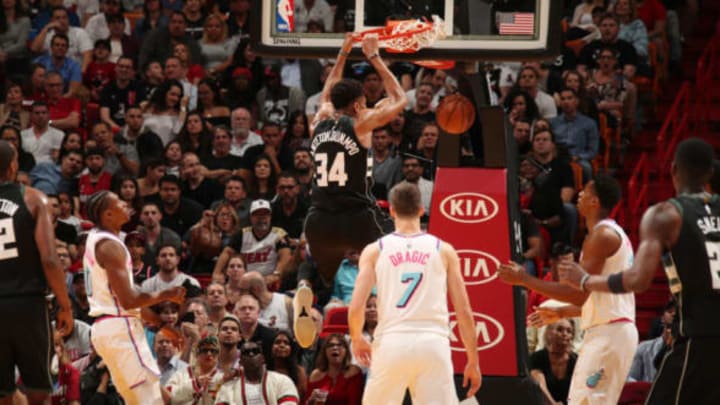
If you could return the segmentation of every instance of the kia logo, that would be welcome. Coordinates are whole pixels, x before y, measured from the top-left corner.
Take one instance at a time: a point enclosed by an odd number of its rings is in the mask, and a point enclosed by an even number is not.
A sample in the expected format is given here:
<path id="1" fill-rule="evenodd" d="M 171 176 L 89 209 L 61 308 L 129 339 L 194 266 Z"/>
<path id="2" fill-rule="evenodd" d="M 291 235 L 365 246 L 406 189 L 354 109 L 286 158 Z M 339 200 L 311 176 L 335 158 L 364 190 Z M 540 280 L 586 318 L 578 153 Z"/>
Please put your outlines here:
<path id="1" fill-rule="evenodd" d="M 490 220 L 496 216 L 498 212 L 498 205 L 496 201 L 486 195 L 478 193 L 458 193 L 449 196 L 442 200 L 440 204 L 440 211 L 444 216 L 453 221 L 463 223 L 478 223 Z"/>
<path id="2" fill-rule="evenodd" d="M 500 322 L 489 316 L 478 312 L 473 312 L 473 318 L 475 322 L 475 329 L 477 340 L 478 351 L 490 349 L 500 343 L 504 337 L 504 330 Z M 457 318 L 455 312 L 450 312 L 450 343 L 452 351 L 464 352 L 465 350 L 460 335 Z"/>
<path id="3" fill-rule="evenodd" d="M 499 260 L 491 254 L 476 250 L 466 249 L 457 250 L 460 260 L 460 269 L 466 285 L 478 285 L 490 282 L 497 278 L 497 271 L 500 264 Z"/>

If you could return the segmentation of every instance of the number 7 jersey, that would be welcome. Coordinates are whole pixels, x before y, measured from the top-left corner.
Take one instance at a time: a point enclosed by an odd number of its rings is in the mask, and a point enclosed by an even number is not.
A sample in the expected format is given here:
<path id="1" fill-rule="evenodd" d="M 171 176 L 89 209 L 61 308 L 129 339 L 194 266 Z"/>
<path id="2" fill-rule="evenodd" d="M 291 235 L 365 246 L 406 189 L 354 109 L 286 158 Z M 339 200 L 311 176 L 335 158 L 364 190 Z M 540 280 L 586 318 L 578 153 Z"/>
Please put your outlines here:
<path id="1" fill-rule="evenodd" d="M 375 333 L 376 337 L 389 333 L 435 333 L 449 338 L 449 314 L 447 300 L 447 272 L 440 253 L 441 241 L 435 236 L 425 233 L 410 235 L 403 235 L 394 232 L 378 240 L 380 251 L 375 267 L 377 295 L 378 323 Z"/>
<path id="2" fill-rule="evenodd" d="M 348 116 L 342 115 L 336 120 L 330 119 L 322 121 L 316 126 L 311 144 L 311 149 L 315 163 L 315 173 L 311 197 L 313 206 L 324 210 L 336 212 L 354 208 L 362 208 L 374 205 L 374 199 L 371 194 L 372 168 L 372 159 L 359 141 L 354 130 L 354 120 Z"/>

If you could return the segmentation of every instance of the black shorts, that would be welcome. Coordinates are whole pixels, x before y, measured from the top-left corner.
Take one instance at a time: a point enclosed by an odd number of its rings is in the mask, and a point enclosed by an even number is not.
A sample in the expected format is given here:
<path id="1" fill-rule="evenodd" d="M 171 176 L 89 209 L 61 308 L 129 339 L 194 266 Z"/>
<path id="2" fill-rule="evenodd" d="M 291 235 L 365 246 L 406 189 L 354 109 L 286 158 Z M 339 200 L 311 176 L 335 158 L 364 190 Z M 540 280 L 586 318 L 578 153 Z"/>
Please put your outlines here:
<path id="1" fill-rule="evenodd" d="M 392 222 L 388 216 L 378 208 L 371 207 L 342 211 L 331 212 L 311 207 L 307 215 L 305 223 L 305 234 L 312 258 L 316 261 L 319 273 L 326 284 L 331 284 L 347 250 L 354 249 L 360 252 L 368 245 L 393 229 Z"/>
<path id="2" fill-rule="evenodd" d="M 720 386 L 717 382 L 718 378 L 718 366 L 720 362 L 720 338 L 710 337 L 703 338 L 689 338 L 675 343 L 672 349 L 664 358 L 656 376 L 650 393 L 646 401 L 646 405 L 720 404 Z"/>
<path id="3" fill-rule="evenodd" d="M 52 393 L 53 388 L 50 373 L 50 362 L 53 351 L 51 323 L 45 298 L 41 297 L 26 297 L 0 298 L 0 318 L 4 324 L 0 331 L 0 397 L 11 395 L 16 389 L 15 367 L 18 368 L 24 389 L 29 392 Z"/>

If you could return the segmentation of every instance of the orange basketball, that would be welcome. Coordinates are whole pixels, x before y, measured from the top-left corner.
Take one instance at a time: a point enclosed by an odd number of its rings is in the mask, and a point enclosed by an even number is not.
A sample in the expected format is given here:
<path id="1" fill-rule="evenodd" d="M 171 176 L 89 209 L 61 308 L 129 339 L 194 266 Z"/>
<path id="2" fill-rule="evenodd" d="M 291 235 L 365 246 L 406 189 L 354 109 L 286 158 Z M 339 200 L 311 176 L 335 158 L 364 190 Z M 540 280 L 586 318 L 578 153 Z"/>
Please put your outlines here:
<path id="1" fill-rule="evenodd" d="M 468 131 L 475 120 L 475 109 L 471 101 L 466 97 L 458 93 L 444 97 L 436 109 L 436 117 L 438 126 L 446 132 L 450 134 L 459 135 Z"/>

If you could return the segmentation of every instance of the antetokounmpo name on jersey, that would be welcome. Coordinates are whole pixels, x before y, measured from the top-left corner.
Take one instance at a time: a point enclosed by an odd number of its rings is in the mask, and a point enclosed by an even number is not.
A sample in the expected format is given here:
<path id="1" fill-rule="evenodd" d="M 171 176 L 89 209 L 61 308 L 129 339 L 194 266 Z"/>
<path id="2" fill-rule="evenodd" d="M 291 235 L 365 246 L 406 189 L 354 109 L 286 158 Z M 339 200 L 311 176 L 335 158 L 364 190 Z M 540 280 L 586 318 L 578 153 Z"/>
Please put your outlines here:
<path id="1" fill-rule="evenodd" d="M 311 144 L 312 153 L 315 153 L 316 149 L 321 143 L 328 142 L 334 142 L 342 145 L 350 156 L 357 154 L 360 150 L 356 141 L 351 137 L 343 132 L 335 130 L 329 130 L 315 135 Z"/>

